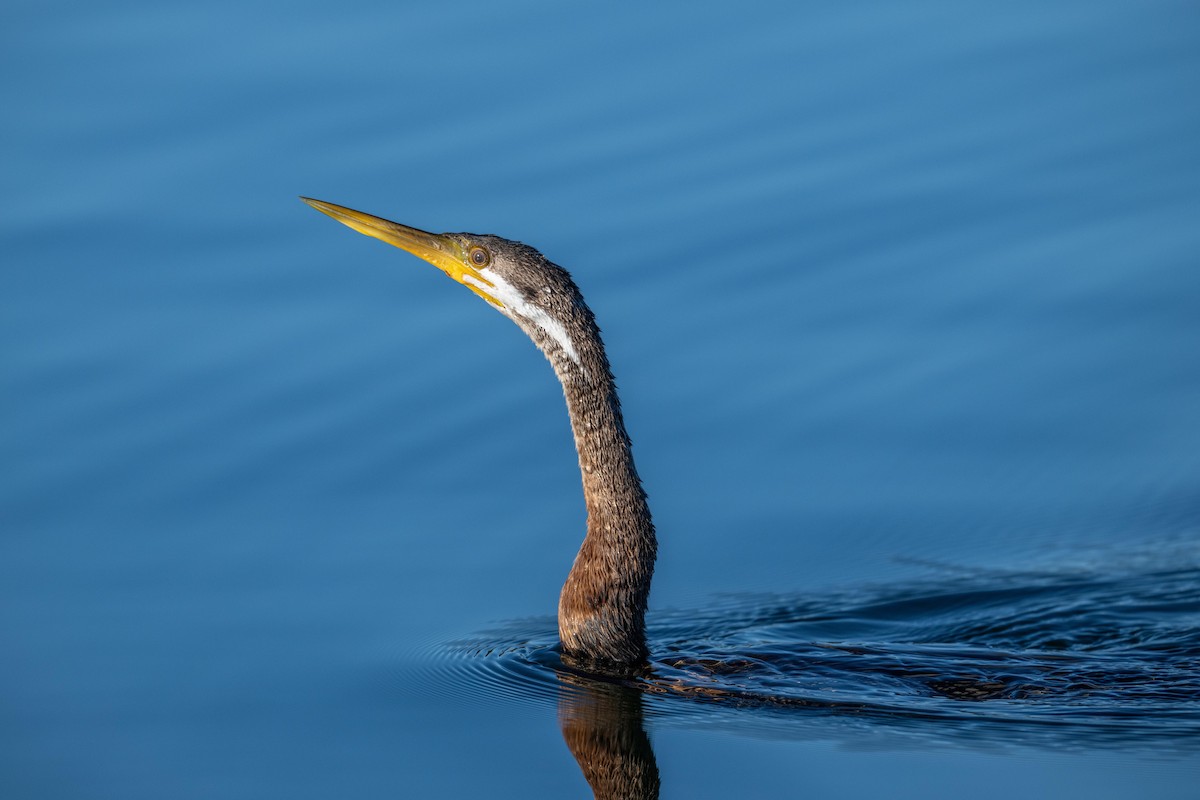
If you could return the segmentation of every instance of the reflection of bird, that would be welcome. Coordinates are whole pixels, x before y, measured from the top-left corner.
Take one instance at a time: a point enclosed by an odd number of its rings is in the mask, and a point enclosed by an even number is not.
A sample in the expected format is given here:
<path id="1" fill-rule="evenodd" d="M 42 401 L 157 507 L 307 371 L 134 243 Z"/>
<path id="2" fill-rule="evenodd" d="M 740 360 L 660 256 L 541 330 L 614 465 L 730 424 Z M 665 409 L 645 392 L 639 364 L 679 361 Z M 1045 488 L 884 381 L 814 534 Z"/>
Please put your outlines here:
<path id="1" fill-rule="evenodd" d="M 594 317 L 568 273 L 528 246 L 493 236 L 462 233 L 432 234 L 329 203 L 303 198 L 311 206 L 358 231 L 408 251 L 438 267 L 515 322 L 545 354 L 562 383 L 579 458 L 588 517 L 586 536 L 560 596 L 558 623 L 563 655 L 601 671 L 625 671 L 647 662 L 644 619 L 657 545 L 649 508 L 634 464 L 614 381 Z"/>
<path id="2" fill-rule="evenodd" d="M 660 792 L 660 778 L 652 745 L 643 725 L 642 694 L 637 689 L 605 679 L 593 679 L 563 671 L 559 676 L 559 719 L 562 735 L 597 800 L 657 800 Z"/>

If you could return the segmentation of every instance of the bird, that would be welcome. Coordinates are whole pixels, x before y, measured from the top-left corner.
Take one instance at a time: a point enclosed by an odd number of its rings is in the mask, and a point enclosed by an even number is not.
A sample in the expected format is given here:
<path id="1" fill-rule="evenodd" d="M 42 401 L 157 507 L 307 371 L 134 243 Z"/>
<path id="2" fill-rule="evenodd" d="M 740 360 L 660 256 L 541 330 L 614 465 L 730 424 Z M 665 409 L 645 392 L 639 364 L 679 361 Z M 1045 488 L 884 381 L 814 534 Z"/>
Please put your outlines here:
<path id="1" fill-rule="evenodd" d="M 644 624 L 658 546 L 647 496 L 637 471 L 612 371 L 594 315 L 568 272 L 528 245 L 489 234 L 431 233 L 324 201 L 301 197 L 306 204 L 359 232 L 400 248 L 430 263 L 517 324 L 546 357 L 561 383 L 576 447 L 587 514 L 586 533 L 560 594 L 557 617 L 561 658 L 570 665 L 599 674 L 628 675 L 647 668 L 649 655 Z"/>

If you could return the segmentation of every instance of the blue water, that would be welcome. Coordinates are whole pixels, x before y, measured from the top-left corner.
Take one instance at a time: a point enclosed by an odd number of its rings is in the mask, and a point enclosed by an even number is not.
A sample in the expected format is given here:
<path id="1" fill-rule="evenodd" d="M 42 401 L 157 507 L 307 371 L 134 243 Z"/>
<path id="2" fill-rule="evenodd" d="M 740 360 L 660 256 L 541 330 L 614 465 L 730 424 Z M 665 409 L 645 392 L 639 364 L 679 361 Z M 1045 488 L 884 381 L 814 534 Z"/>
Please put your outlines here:
<path id="1" fill-rule="evenodd" d="M 31 797 L 589 796 L 580 742 L 633 741 L 626 763 L 659 776 L 662 797 L 819 796 L 1193 798 L 1200 775 L 1200 368 L 1200 14 L 1180 2 L 733 4 L 583 9 L 548 3 L 9 3 L 0 30 L 0 642 L 0 795 Z M 426 264 L 338 226 L 297 201 L 303 193 L 428 229 L 487 231 L 530 243 L 572 271 L 602 325 L 662 544 L 649 618 L 656 673 L 630 685 L 590 681 L 557 661 L 550 614 L 583 530 L 583 503 L 560 389 L 543 359 L 510 322 Z"/>

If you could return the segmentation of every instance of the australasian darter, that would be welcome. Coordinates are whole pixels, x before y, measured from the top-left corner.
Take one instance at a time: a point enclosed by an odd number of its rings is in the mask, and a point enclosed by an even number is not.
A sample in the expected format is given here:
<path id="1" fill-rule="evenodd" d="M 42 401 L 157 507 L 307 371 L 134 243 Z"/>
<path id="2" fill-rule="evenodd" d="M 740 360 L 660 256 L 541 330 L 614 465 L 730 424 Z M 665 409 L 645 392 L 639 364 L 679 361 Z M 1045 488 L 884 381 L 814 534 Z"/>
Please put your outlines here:
<path id="1" fill-rule="evenodd" d="M 644 619 L 657 548 L 655 532 L 645 495 L 633 459 L 611 370 L 594 316 L 567 271 L 524 244 L 494 236 L 465 233 L 433 234 L 330 203 L 302 197 L 307 204 L 358 231 L 405 250 L 433 264 L 515 322 L 545 354 L 562 384 L 579 459 L 587 514 L 587 532 L 562 591 L 558 611 L 558 625 L 563 657 L 602 672 L 623 672 L 644 665 L 648 659 Z"/>

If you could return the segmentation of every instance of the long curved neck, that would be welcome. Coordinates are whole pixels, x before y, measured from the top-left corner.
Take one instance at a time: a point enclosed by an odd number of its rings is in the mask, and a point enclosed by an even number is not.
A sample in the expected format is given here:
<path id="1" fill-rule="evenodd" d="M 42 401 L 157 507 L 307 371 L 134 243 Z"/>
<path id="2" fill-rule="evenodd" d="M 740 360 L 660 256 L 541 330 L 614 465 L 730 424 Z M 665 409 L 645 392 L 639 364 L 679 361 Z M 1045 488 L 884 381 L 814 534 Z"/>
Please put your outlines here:
<path id="1" fill-rule="evenodd" d="M 560 596 L 558 623 L 564 656 L 601 668 L 621 668 L 644 664 L 648 659 L 644 619 L 657 548 L 655 533 L 646 497 L 637 473 L 613 378 L 598 331 L 589 316 L 583 335 L 574 337 L 579 362 L 571 364 L 561 359 L 551 359 L 562 383 L 578 453 L 588 517 L 586 535 Z"/>

